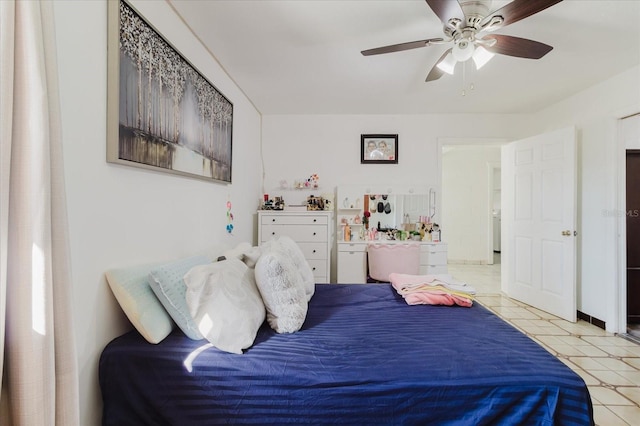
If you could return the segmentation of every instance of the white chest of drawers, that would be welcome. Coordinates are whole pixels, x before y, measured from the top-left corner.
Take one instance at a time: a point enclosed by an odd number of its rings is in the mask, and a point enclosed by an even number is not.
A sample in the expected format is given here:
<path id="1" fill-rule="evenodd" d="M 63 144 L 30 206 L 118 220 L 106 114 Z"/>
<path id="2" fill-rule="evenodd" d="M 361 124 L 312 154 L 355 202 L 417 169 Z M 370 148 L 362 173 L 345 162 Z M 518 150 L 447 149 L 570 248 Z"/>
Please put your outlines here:
<path id="1" fill-rule="evenodd" d="M 338 242 L 337 271 L 337 283 L 365 283 L 367 275 L 367 245 L 369 241 L 342 241 Z M 439 274 L 447 273 L 447 243 L 420 242 L 420 275 Z M 407 243 L 400 241 L 375 241 L 375 243 L 396 244 Z"/>
<path id="2" fill-rule="evenodd" d="M 275 237 L 287 236 L 293 239 L 299 246 L 312 269 L 317 283 L 329 283 L 332 239 L 333 234 L 332 227 L 333 220 L 332 212 L 324 211 L 293 212 L 281 211 L 258 211 L 258 241 L 259 245 Z"/>

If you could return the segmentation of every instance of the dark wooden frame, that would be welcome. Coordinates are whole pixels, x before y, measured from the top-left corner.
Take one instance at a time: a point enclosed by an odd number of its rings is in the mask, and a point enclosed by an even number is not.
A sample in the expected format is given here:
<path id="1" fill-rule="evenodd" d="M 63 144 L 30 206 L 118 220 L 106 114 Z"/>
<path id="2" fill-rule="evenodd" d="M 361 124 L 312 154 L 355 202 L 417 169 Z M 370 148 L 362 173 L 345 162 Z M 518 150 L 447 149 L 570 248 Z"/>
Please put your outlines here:
<path id="1" fill-rule="evenodd" d="M 361 164 L 398 164 L 398 134 L 361 134 Z M 382 151 L 379 149 L 381 142 L 387 145 L 386 151 Z M 376 149 L 372 151 L 368 148 L 371 143 L 376 144 Z"/>

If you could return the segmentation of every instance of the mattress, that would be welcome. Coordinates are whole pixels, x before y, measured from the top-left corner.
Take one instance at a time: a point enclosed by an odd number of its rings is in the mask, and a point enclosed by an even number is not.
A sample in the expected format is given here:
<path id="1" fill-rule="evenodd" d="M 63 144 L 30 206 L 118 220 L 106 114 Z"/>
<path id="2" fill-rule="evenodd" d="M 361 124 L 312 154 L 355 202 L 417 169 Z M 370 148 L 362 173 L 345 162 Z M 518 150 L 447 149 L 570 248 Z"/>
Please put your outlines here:
<path id="1" fill-rule="evenodd" d="M 99 374 L 104 406 L 103 425 L 304 424 L 401 424 L 510 425 L 593 424 L 591 399 L 584 380 L 536 343 L 477 303 L 472 308 L 418 305 L 409 307 L 388 284 L 318 284 L 302 330 L 292 334 L 276 334 L 265 324 L 259 331 L 254 345 L 241 355 L 226 353 L 210 347 L 197 354 L 206 342 L 189 340 L 178 329 L 157 345 L 149 344 L 134 330 L 108 343 L 101 356 Z M 191 358 L 190 369 L 184 365 Z"/>

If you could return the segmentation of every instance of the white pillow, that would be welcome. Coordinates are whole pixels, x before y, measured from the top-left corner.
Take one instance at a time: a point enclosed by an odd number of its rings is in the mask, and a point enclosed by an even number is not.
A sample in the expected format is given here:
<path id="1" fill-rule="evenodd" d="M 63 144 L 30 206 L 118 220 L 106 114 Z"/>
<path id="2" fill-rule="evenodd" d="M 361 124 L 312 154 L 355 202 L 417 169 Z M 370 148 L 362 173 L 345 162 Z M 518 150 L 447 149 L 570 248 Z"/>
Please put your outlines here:
<path id="1" fill-rule="evenodd" d="M 148 274 L 157 264 L 125 268 L 111 269 L 105 274 L 110 287 L 119 304 L 132 324 L 145 339 L 150 343 L 156 344 L 162 341 L 172 331 L 174 324 L 171 318 L 148 285 Z"/>
<path id="2" fill-rule="evenodd" d="M 211 263 L 209 259 L 205 256 L 194 256 L 169 263 L 153 269 L 149 274 L 148 279 L 149 285 L 167 312 L 182 331 L 190 338 L 194 340 L 200 340 L 204 338 L 198 329 L 192 318 L 186 303 L 186 286 L 183 280 L 184 275 L 191 269 L 196 266 Z"/>
<path id="3" fill-rule="evenodd" d="M 235 258 L 242 260 L 249 268 L 254 268 L 257 261 L 261 253 L 260 247 L 252 247 L 248 242 L 244 242 L 239 244 L 235 248 L 228 250 L 224 252 L 224 256 L 226 259 Z"/>
<path id="4" fill-rule="evenodd" d="M 235 247 L 231 249 L 226 250 L 223 254 L 226 259 L 236 258 L 243 261 L 244 253 L 251 249 L 251 245 L 247 242 L 241 242 Z"/>
<path id="5" fill-rule="evenodd" d="M 301 277 L 292 261 L 284 252 L 277 250 L 263 251 L 255 267 L 255 275 L 257 285 L 267 310 L 267 320 L 272 329 L 279 333 L 291 333 L 299 330 L 302 326 L 306 317 L 308 307 L 308 303 L 304 288 L 301 281 Z"/>
<path id="6" fill-rule="evenodd" d="M 216 243 L 216 244 L 206 249 L 193 254 L 196 255 L 201 255 L 205 256 L 210 259 L 211 262 L 216 262 L 219 257 L 224 255 L 230 248 L 228 244 L 224 243 Z"/>
<path id="7" fill-rule="evenodd" d="M 261 248 L 258 246 L 254 246 L 244 252 L 243 260 L 246 265 L 250 268 L 255 268 L 255 266 L 262 252 Z"/>
<path id="8" fill-rule="evenodd" d="M 281 236 L 277 239 L 273 241 L 273 247 L 279 250 L 283 250 L 292 260 L 297 270 L 301 277 L 302 284 L 308 301 L 311 299 L 315 291 L 315 279 L 312 268 L 311 268 L 298 244 L 291 238 L 287 236 Z"/>
<path id="9" fill-rule="evenodd" d="M 220 262 L 194 267 L 183 277 L 187 288 L 186 295 L 186 303 L 189 308 L 190 313 L 201 334 L 218 349 L 228 352 L 241 354 L 243 349 L 249 348 L 253 344 L 258 330 L 264 321 L 265 317 L 265 308 L 255 282 L 253 271 L 237 258 L 232 258 Z"/>

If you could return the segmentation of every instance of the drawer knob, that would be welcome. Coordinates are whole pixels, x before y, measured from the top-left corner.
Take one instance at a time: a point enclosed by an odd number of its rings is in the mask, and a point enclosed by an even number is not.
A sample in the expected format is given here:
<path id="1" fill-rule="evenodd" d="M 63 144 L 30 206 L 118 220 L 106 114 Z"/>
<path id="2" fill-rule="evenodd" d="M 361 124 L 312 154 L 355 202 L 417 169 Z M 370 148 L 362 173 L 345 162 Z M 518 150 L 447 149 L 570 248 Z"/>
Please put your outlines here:
<path id="1" fill-rule="evenodd" d="M 314 267 L 311 269 L 314 271 L 317 269 Z"/>
<path id="2" fill-rule="evenodd" d="M 272 222 L 276 222 L 276 219 L 274 218 L 273 217 Z"/>
<path id="3" fill-rule="evenodd" d="M 273 232 L 272 231 L 272 235 L 275 235 L 277 233 Z"/>
<path id="4" fill-rule="evenodd" d="M 312 252 L 315 253 L 316 253 L 316 252 L 315 248 Z"/>
<path id="5" fill-rule="evenodd" d="M 315 231 L 313 234 L 314 236 L 318 234 L 316 233 Z"/>
<path id="6" fill-rule="evenodd" d="M 317 223 L 317 219 L 313 219 L 314 224 L 316 221 Z"/>

